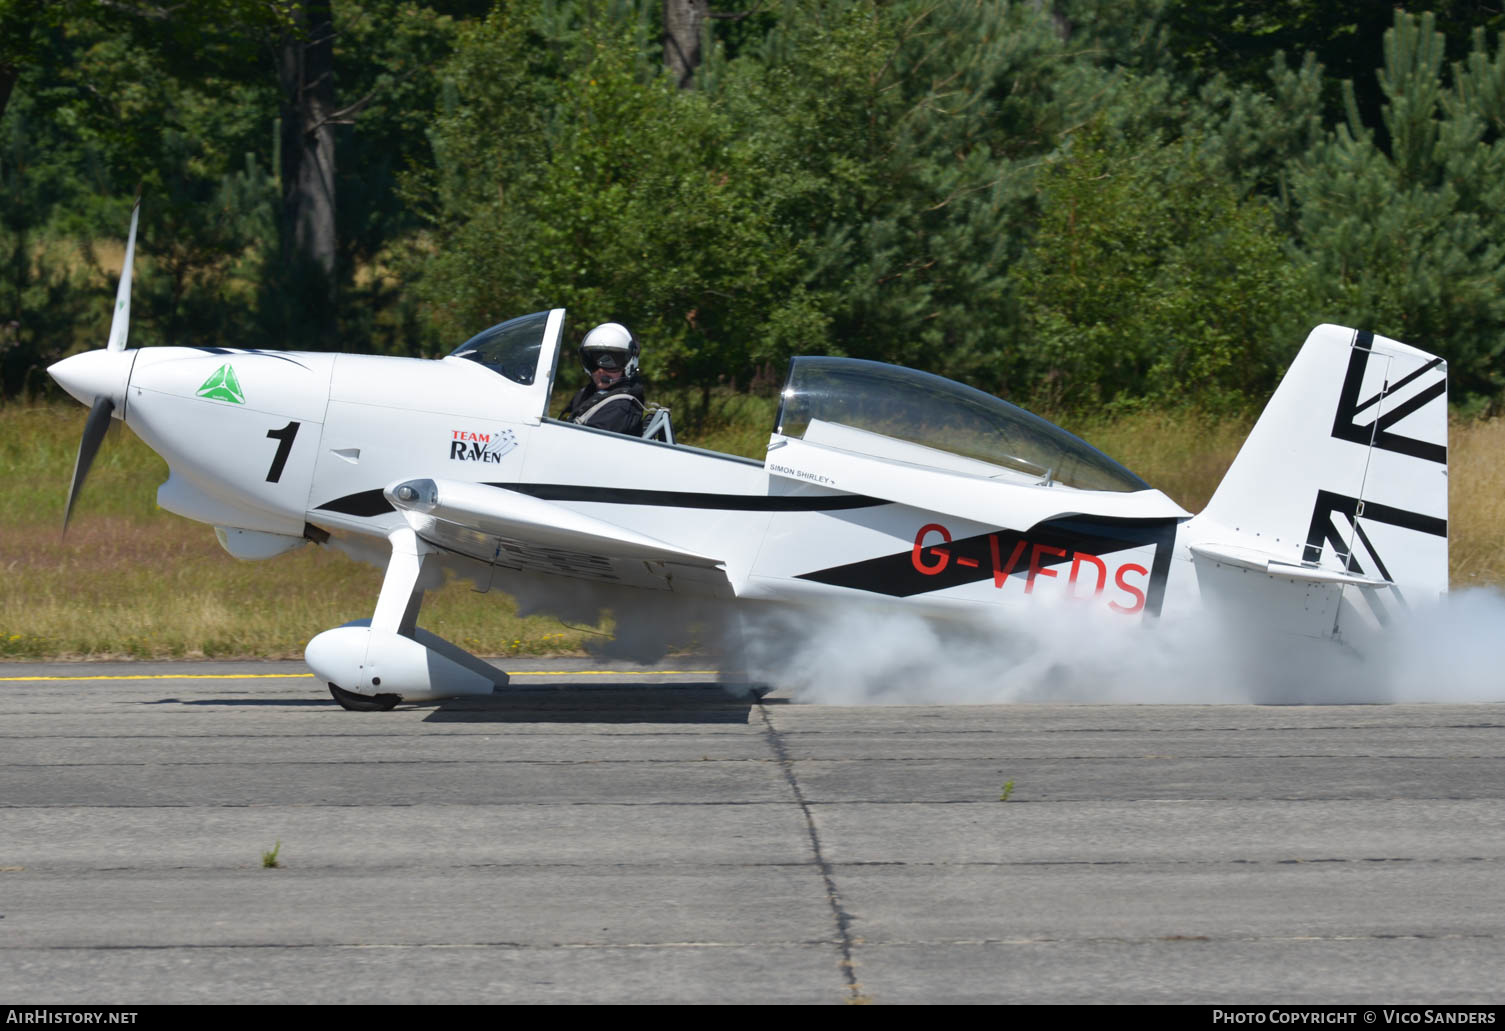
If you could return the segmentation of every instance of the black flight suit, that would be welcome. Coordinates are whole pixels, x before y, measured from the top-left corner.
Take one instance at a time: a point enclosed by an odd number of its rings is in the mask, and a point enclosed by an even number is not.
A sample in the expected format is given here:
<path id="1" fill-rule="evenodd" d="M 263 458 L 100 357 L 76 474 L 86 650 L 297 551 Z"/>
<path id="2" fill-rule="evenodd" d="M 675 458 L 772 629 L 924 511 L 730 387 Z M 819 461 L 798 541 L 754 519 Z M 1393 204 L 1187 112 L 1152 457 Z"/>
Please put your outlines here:
<path id="1" fill-rule="evenodd" d="M 590 380 L 576 393 L 559 418 L 590 427 L 641 437 L 643 426 L 645 390 L 641 378 L 635 376 L 625 379 L 604 390 L 599 389 Z"/>

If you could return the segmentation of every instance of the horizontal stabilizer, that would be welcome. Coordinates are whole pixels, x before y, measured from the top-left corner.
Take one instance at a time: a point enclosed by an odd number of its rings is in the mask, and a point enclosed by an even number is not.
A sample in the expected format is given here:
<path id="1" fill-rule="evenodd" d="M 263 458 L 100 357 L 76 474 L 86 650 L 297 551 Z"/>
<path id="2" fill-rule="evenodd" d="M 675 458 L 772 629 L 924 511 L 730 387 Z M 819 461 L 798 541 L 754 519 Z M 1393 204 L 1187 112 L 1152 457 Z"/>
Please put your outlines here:
<path id="1" fill-rule="evenodd" d="M 1339 584 L 1367 588 L 1382 588 L 1392 586 L 1388 580 L 1370 578 L 1342 572 L 1294 564 L 1267 553 L 1226 546 L 1204 544 L 1190 544 L 1190 550 L 1194 556 L 1303 583 Z"/>

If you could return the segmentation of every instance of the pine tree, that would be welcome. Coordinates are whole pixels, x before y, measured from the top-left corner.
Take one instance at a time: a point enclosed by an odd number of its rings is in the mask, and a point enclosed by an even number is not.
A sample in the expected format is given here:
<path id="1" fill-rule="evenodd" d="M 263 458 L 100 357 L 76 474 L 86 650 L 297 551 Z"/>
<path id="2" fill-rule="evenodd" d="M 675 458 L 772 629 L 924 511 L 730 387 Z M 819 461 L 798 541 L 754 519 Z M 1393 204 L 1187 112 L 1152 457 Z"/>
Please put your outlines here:
<path id="1" fill-rule="evenodd" d="M 1505 48 L 1497 45 L 1492 56 L 1481 31 L 1467 60 L 1449 71 L 1443 59 L 1443 40 L 1430 14 L 1416 17 L 1398 11 L 1385 39 L 1384 65 L 1379 74 L 1388 147 L 1381 145 L 1374 127 L 1364 124 L 1353 102 L 1347 119 L 1295 167 L 1290 180 L 1296 239 L 1310 261 L 1322 319 L 1366 327 L 1441 354 L 1449 360 L 1455 398 L 1497 395 L 1505 383 L 1500 361 L 1505 341 L 1505 138 L 1501 133 L 1501 98 L 1505 96 Z"/>

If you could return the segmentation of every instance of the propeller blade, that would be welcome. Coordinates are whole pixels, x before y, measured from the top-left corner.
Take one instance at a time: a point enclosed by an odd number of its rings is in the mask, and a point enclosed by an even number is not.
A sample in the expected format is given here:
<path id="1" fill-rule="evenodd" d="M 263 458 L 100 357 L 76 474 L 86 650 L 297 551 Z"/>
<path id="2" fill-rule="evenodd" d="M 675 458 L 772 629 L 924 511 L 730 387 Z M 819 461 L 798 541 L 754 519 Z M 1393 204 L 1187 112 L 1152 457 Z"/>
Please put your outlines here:
<path id="1" fill-rule="evenodd" d="M 124 350 L 128 337 L 133 260 L 141 198 L 141 189 L 139 186 L 133 208 L 121 275 L 118 286 L 107 349 L 111 351 Z"/>
<path id="2" fill-rule="evenodd" d="M 65 512 L 63 528 L 65 534 L 73 506 L 99 448 L 110 426 L 114 404 L 108 397 L 97 397 L 91 407 L 80 444 Z"/>

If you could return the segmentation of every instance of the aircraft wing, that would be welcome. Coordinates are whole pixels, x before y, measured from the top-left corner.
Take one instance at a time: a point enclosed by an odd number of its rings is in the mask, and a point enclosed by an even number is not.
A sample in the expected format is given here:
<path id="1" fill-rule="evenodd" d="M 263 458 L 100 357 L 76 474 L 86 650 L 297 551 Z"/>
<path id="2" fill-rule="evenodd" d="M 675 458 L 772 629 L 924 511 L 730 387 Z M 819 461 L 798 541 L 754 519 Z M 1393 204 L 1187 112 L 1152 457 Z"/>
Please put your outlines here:
<path id="1" fill-rule="evenodd" d="M 500 567 L 642 588 L 732 597 L 735 593 L 720 559 L 687 551 L 638 531 L 580 513 L 556 503 L 488 484 L 427 478 L 394 482 L 383 493 L 422 540 L 440 548 Z"/>

